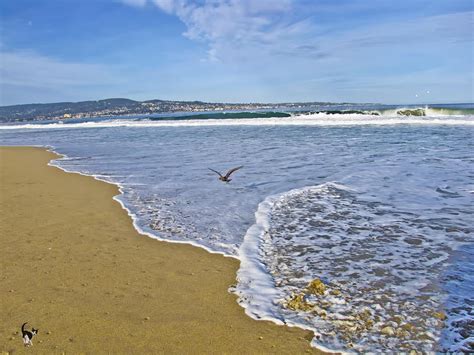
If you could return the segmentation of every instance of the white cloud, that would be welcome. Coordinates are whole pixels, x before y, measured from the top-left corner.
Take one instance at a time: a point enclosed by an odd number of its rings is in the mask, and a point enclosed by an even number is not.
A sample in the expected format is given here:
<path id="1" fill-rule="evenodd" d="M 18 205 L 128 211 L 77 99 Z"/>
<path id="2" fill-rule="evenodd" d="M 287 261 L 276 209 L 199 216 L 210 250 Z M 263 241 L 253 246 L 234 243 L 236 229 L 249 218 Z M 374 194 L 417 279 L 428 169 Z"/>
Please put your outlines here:
<path id="1" fill-rule="evenodd" d="M 188 39 L 203 41 L 209 44 L 208 59 L 215 60 L 223 56 L 231 57 L 235 54 L 235 50 L 245 47 L 259 46 L 261 50 L 267 50 L 273 46 L 279 46 L 287 40 L 289 36 L 300 35 L 300 32 L 307 23 L 303 21 L 295 24 L 282 21 L 282 19 L 292 7 L 292 0 L 271 1 L 267 0 L 206 0 L 198 4 L 188 0 L 149 0 L 164 12 L 177 16 L 188 27 L 184 34 Z"/>
<path id="2" fill-rule="evenodd" d="M 173 0 L 151 0 L 154 4 L 164 11 L 171 14 L 178 6 L 179 5 L 177 1 Z"/>
<path id="3" fill-rule="evenodd" d="M 190 4 L 186 5 L 182 3 L 177 9 L 176 13 L 187 26 L 189 30 L 185 33 L 189 38 L 198 39 L 206 39 L 212 41 L 218 41 L 223 39 L 234 40 L 241 42 L 258 39 L 273 31 L 278 22 L 272 19 L 272 15 L 286 12 L 290 4 L 288 1 L 282 2 L 273 7 L 268 6 L 267 2 L 243 1 L 237 1 L 207 1 L 202 6 L 197 6 Z"/>
<path id="4" fill-rule="evenodd" d="M 275 55 L 305 58 L 313 61 L 352 54 L 351 51 L 357 52 L 384 47 L 397 46 L 423 46 L 434 41 L 466 41 L 472 26 L 472 12 L 422 17 L 399 19 L 390 23 L 383 21 L 366 26 L 344 27 L 328 32 L 328 28 L 318 24 L 316 19 L 319 12 L 340 11 L 337 4 L 324 4 L 312 3 L 302 6 L 293 0 L 203 0 L 199 1 L 187 0 L 147 0 L 165 12 L 178 17 L 186 26 L 185 37 L 208 44 L 207 59 L 213 61 L 221 59 L 236 61 L 251 60 L 251 56 L 268 59 Z M 352 6 L 359 10 L 367 4 L 356 1 Z"/>

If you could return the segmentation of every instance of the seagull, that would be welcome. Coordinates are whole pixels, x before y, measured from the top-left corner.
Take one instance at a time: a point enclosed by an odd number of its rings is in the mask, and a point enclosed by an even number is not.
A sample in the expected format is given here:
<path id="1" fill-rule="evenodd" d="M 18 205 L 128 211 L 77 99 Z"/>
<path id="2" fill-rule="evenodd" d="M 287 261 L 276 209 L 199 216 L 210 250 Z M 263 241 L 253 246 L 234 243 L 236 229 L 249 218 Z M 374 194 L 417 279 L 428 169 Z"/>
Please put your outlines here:
<path id="1" fill-rule="evenodd" d="M 232 173 L 242 168 L 244 166 L 240 166 L 230 169 L 224 176 L 219 172 L 210 168 L 207 168 L 210 170 L 219 175 L 219 180 L 220 180 L 227 183 L 231 181 L 230 177 Z"/>

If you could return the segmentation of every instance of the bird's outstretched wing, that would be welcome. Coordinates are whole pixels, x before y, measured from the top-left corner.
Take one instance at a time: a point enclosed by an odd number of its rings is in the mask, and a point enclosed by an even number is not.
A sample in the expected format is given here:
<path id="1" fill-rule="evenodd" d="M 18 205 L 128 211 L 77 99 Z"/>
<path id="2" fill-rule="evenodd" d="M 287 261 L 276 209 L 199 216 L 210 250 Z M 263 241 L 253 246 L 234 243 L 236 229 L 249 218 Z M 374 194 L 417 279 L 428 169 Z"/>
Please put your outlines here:
<path id="1" fill-rule="evenodd" d="M 212 171 L 217 174 L 221 177 L 222 177 L 221 173 L 217 171 L 210 168 L 207 168 L 211 171 Z"/>
<path id="2" fill-rule="evenodd" d="M 232 173 L 242 168 L 244 166 L 238 166 L 240 167 L 236 167 L 231 169 L 226 173 L 225 178 L 229 178 Z"/>

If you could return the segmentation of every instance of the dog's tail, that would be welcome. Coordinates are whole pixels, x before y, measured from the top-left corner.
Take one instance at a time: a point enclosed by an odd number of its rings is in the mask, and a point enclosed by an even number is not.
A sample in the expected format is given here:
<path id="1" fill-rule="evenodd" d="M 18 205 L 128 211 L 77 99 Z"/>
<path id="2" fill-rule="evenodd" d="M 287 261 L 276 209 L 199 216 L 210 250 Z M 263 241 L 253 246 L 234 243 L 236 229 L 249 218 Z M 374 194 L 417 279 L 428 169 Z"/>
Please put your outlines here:
<path id="1" fill-rule="evenodd" d="M 25 324 L 24 322 L 21 328 L 22 332 L 24 332 L 24 329 L 25 325 L 29 322 L 25 322 Z"/>

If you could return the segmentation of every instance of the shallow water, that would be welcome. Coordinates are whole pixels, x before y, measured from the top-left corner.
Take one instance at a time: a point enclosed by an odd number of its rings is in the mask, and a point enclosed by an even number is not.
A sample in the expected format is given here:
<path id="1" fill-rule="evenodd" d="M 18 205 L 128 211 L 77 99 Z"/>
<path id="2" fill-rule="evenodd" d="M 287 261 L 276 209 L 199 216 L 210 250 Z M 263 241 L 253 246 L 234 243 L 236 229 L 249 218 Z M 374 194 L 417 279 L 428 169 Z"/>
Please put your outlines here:
<path id="1" fill-rule="evenodd" d="M 473 117 L 450 118 L 427 118 L 398 122 L 398 118 L 370 118 L 370 122 L 360 125 L 356 118 L 316 116 L 295 121 L 227 120 L 225 124 L 207 120 L 205 124 L 182 121 L 179 125 L 154 122 L 105 121 L 101 124 L 51 126 L 0 130 L 0 143 L 11 145 L 47 145 L 68 156 L 57 163 L 63 168 L 97 176 L 122 185 L 121 201 L 136 217 L 137 225 L 143 230 L 164 239 L 193 242 L 215 251 L 257 261 L 243 264 L 237 289 L 241 302 L 252 316 L 301 324 L 317 330 L 315 343 L 333 349 L 383 350 L 392 349 L 453 350 L 472 347 L 472 281 L 473 269 L 474 134 Z M 317 277 L 327 285 L 325 295 L 304 295 L 312 310 L 292 310 L 287 303 L 296 295 L 305 291 L 306 285 Z M 222 171 L 243 164 L 230 184 L 220 183 L 208 167 Z M 392 327 L 396 335 L 383 334 L 382 329 Z M 258 204 L 267 199 L 264 209 Z M 442 321 L 444 311 L 449 318 Z"/>
<path id="2" fill-rule="evenodd" d="M 260 246 L 259 256 L 272 276 L 273 283 L 279 291 L 273 298 L 273 303 L 276 307 L 285 309 L 285 319 L 305 323 L 318 331 L 318 342 L 330 348 L 337 344 L 339 348 L 351 347 L 360 350 L 383 351 L 387 349 L 434 351 L 445 346 L 437 343 L 444 325 L 443 319 L 443 308 L 446 298 L 441 277 L 442 270 L 450 268 L 449 258 L 455 248 L 470 242 L 473 230 L 469 224 L 471 216 L 468 210 L 459 210 L 460 215 L 456 222 L 440 209 L 421 214 L 410 209 L 405 210 L 390 201 L 382 203 L 364 199 L 357 191 L 353 191 L 344 186 L 328 183 L 317 187 L 295 190 L 272 200 Z M 315 278 L 322 279 L 326 289 L 322 295 L 307 292 L 307 285 Z M 302 294 L 302 303 L 294 305 L 290 302 Z M 465 311 L 469 311 L 469 303 L 459 302 Z M 394 336 L 380 336 L 391 331 L 391 327 Z"/>

